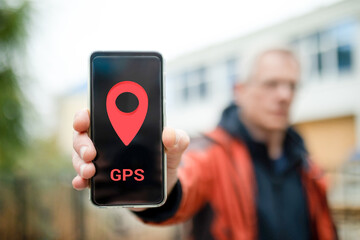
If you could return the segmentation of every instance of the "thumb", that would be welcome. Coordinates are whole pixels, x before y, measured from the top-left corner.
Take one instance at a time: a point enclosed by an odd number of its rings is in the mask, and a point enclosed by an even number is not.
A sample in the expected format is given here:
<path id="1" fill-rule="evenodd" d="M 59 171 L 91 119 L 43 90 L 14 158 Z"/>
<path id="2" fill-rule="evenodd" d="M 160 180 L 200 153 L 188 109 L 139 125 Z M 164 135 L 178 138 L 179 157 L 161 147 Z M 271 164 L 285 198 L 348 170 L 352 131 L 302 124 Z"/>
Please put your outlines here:
<path id="1" fill-rule="evenodd" d="M 162 138 L 165 149 L 165 151 L 167 155 L 167 165 L 168 169 L 176 169 L 179 164 L 181 157 L 183 153 L 189 145 L 190 139 L 187 133 L 183 130 L 166 127 L 163 131 Z"/>

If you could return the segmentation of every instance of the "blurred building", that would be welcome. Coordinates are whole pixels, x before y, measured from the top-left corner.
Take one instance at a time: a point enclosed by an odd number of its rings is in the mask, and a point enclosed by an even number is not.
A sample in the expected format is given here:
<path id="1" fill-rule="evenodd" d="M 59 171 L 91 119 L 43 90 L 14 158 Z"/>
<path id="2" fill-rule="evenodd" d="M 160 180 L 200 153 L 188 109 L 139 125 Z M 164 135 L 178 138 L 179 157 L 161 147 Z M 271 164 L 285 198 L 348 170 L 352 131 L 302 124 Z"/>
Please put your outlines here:
<path id="1" fill-rule="evenodd" d="M 292 120 L 307 139 L 308 144 L 313 156 L 323 167 L 332 170 L 339 166 L 350 154 L 356 145 L 360 135 L 359 114 L 360 98 L 358 94 L 360 87 L 360 38 L 360 1 L 342 1 L 331 6 L 319 9 L 310 13 L 236 39 L 216 45 L 182 56 L 167 64 L 167 89 L 168 123 L 175 126 L 186 130 L 192 134 L 209 129 L 217 124 L 219 119 L 221 110 L 232 100 L 232 88 L 235 81 L 241 74 L 246 59 L 259 49 L 267 46 L 288 45 L 296 51 L 302 64 L 302 80 L 292 113 Z"/>
<path id="2" fill-rule="evenodd" d="M 252 53 L 265 46 L 280 45 L 290 46 L 298 55 L 302 65 L 302 79 L 292 111 L 291 120 L 304 137 L 309 150 L 314 160 L 328 172 L 332 174 L 332 190 L 330 194 L 330 200 L 333 208 L 337 209 L 338 219 L 345 219 L 349 211 L 347 199 L 352 199 L 351 206 L 351 216 L 360 216 L 360 178 L 356 174 L 349 180 L 347 176 L 348 167 L 343 167 L 344 164 L 359 167 L 360 161 L 347 161 L 360 147 L 360 10 L 360 0 L 346 0 L 316 10 L 309 13 L 235 39 L 215 45 L 184 55 L 166 63 L 167 125 L 183 129 L 195 137 L 200 132 L 211 129 L 218 123 L 222 109 L 232 101 L 233 95 L 233 85 L 244 69 L 245 61 Z M 86 108 L 87 89 L 85 85 L 72 94 L 68 94 L 60 100 L 60 115 L 63 119 L 59 121 L 63 148 L 67 151 L 71 150 L 71 128 L 72 115 L 80 108 L 79 104 Z M 360 236 L 359 224 L 349 231 L 346 224 L 342 222 L 342 236 Z M 351 184 L 350 196 L 344 189 L 347 180 L 358 184 Z"/>

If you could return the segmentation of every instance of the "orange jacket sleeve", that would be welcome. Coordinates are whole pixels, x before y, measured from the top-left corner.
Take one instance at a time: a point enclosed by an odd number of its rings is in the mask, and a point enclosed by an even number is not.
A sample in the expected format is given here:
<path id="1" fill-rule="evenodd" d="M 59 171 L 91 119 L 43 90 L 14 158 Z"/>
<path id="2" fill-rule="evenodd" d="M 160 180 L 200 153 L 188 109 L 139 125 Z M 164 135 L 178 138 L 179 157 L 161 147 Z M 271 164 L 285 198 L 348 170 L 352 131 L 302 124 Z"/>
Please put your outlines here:
<path id="1" fill-rule="evenodd" d="M 153 224 L 159 225 L 172 224 L 186 221 L 194 215 L 207 200 L 212 184 L 209 182 L 212 181 L 212 176 L 211 172 L 212 166 L 212 162 L 211 151 L 190 151 L 184 154 L 178 170 L 178 181 L 169 195 L 165 204 L 158 208 L 153 208 L 140 212 L 134 212 L 143 222 Z"/>

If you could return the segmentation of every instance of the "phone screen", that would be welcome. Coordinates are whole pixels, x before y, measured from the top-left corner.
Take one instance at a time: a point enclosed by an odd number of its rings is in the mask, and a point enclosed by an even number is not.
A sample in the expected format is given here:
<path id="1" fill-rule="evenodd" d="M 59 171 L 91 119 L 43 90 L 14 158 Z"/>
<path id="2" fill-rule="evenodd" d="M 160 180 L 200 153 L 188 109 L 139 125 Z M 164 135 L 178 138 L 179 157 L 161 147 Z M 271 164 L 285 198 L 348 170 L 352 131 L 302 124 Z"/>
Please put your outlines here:
<path id="1" fill-rule="evenodd" d="M 161 204 L 164 200 L 165 195 L 164 178 L 164 150 L 161 139 L 163 127 L 163 62 L 161 54 L 148 52 L 96 52 L 91 55 L 90 64 L 91 74 L 90 88 L 91 128 L 90 135 L 98 154 L 94 161 L 96 172 L 91 181 L 91 199 L 94 204 L 103 206 L 120 205 L 154 205 Z"/>

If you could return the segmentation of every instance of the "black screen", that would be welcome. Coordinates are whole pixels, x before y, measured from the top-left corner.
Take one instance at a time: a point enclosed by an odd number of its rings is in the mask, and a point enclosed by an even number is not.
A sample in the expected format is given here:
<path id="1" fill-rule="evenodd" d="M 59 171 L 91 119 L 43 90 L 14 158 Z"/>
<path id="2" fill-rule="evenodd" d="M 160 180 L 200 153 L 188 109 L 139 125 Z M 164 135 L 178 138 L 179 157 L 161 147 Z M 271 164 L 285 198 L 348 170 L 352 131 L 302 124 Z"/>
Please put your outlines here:
<path id="1" fill-rule="evenodd" d="M 90 87 L 91 95 L 91 136 L 98 154 L 94 161 L 96 169 L 96 174 L 91 180 L 91 200 L 98 205 L 130 205 L 157 204 L 162 202 L 164 198 L 164 167 L 163 159 L 164 151 L 161 140 L 163 125 L 162 92 L 162 58 L 159 53 L 96 52 L 91 55 L 91 83 Z M 118 125 L 120 135 L 125 131 L 135 132 L 137 127 L 131 126 L 134 121 L 127 122 L 122 120 L 134 115 L 139 114 L 134 118 L 141 119 L 145 115 L 143 122 L 134 138 L 128 143 L 120 138 L 114 126 L 115 121 Z M 146 105 L 143 99 L 137 97 L 138 92 L 124 91 L 111 101 L 109 101 L 110 90 L 115 88 L 119 85 L 123 85 L 125 89 L 135 85 L 138 89 L 142 88 L 146 92 L 148 101 Z M 108 108 L 111 103 L 115 113 L 122 112 L 111 116 Z M 147 106 L 146 114 L 140 110 Z"/>

